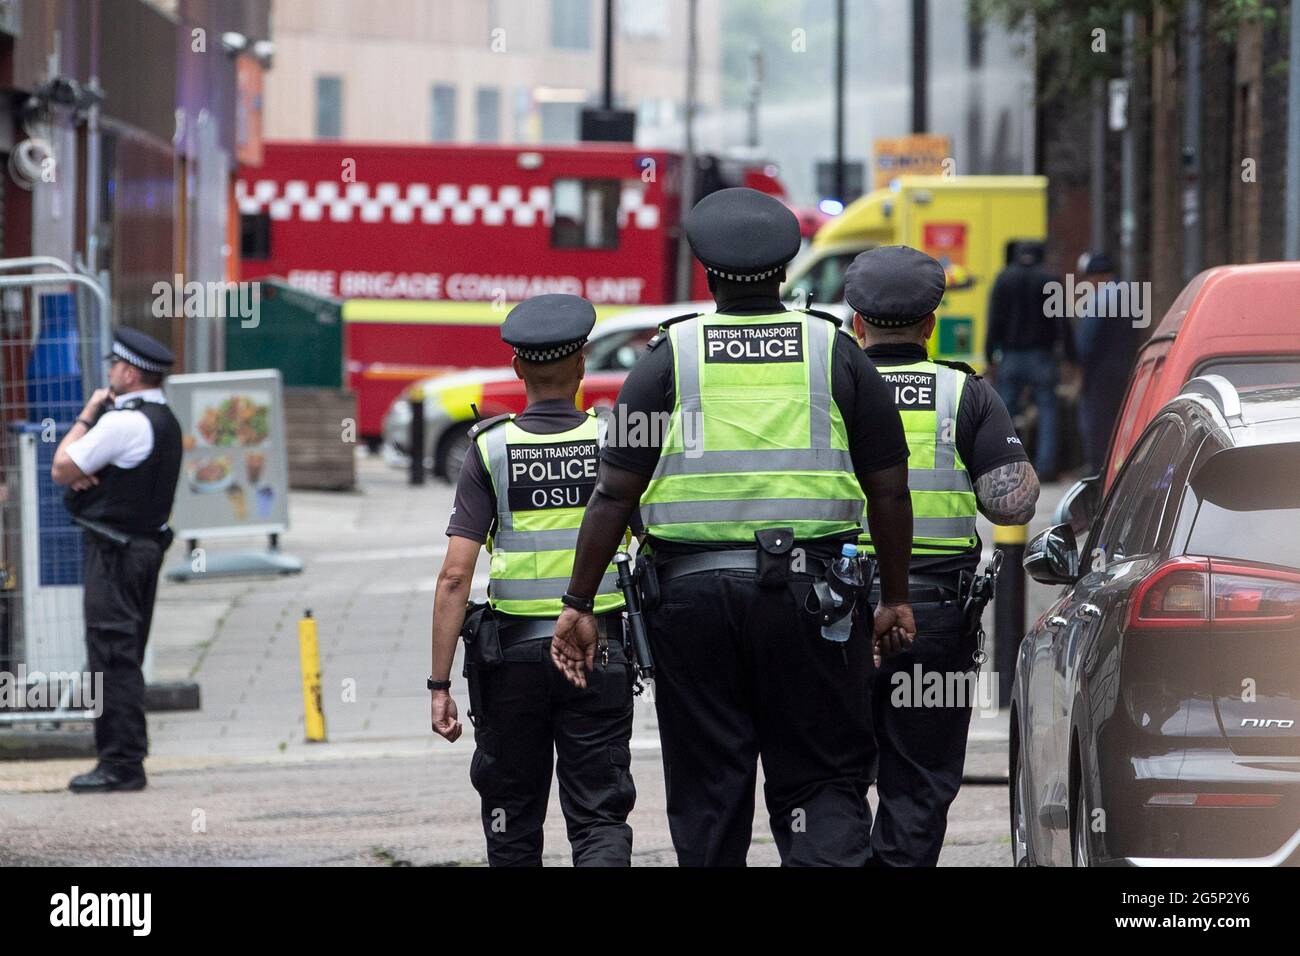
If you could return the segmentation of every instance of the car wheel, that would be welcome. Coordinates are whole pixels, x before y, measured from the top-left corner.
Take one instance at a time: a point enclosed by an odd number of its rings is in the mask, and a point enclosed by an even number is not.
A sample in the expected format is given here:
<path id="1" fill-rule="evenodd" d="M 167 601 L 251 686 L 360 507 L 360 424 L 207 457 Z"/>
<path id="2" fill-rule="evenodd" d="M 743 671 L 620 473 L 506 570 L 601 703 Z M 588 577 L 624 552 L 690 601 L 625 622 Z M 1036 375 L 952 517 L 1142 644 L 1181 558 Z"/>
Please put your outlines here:
<path id="1" fill-rule="evenodd" d="M 1024 761 L 1017 758 L 1014 781 L 1011 790 L 1011 815 L 1013 864 L 1018 867 L 1026 867 L 1032 865 L 1029 850 L 1029 837 L 1025 795 L 1026 785 Z"/>
<path id="2" fill-rule="evenodd" d="M 469 436 L 469 427 L 454 426 L 442 439 L 438 457 L 441 464 L 441 473 L 451 485 L 456 484 L 471 446 L 471 440 Z"/>
<path id="3" fill-rule="evenodd" d="M 1088 836 L 1088 817 L 1087 804 L 1083 786 L 1081 785 L 1076 799 L 1071 830 L 1073 857 L 1073 866 L 1078 867 L 1091 867 L 1091 861 Z"/>

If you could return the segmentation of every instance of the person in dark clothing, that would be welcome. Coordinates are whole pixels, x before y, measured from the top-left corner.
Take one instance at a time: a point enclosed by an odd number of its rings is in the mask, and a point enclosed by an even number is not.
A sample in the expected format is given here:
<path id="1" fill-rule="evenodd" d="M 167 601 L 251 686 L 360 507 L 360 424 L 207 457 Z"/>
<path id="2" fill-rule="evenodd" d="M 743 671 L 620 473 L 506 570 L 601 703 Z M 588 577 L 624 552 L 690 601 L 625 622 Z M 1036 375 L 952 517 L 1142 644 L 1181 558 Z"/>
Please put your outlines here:
<path id="1" fill-rule="evenodd" d="M 630 767 L 633 681 L 622 635 L 622 596 L 607 572 L 595 600 L 605 651 L 588 687 L 574 688 L 549 663 L 549 644 L 572 562 L 582 510 L 595 483 L 603 423 L 574 405 L 585 367 L 582 349 L 596 319 L 593 305 L 572 295 L 540 295 L 515 306 L 502 326 L 502 339 L 515 348 L 514 369 L 525 383 L 529 403 L 522 413 L 484 420 L 470 430 L 473 442 L 460 475 L 448 528 L 448 551 L 438 578 L 433 619 L 433 665 L 430 679 L 432 730 L 453 743 L 462 733 L 458 710 L 450 694 L 450 673 L 477 559 L 485 542 L 492 554 L 488 596 L 500 649 L 495 660 L 482 653 L 483 635 L 466 651 L 475 746 L 469 777 L 480 795 L 482 822 L 491 866 L 540 866 L 553 768 L 560 784 L 560 801 L 576 866 L 629 866 L 633 834 L 626 821 L 636 798 Z"/>
<path id="2" fill-rule="evenodd" d="M 1038 416 L 1035 470 L 1042 481 L 1054 480 L 1058 466 L 1059 406 L 1056 390 L 1061 378 L 1061 357 L 1072 364 L 1075 360 L 1074 341 L 1066 314 L 1052 316 L 1048 301 L 1052 282 L 1059 291 L 1061 279 L 1044 265 L 1044 244 L 1036 241 L 1017 241 L 1013 261 L 1000 273 L 991 292 L 985 346 L 986 359 L 994 372 L 997 391 L 1013 417 L 1020 412 L 1022 392 L 1031 389 Z"/>
<path id="3" fill-rule="evenodd" d="M 873 638 L 871 626 L 857 628 L 842 642 L 823 633 L 816 589 L 834 559 L 856 548 L 866 497 L 879 559 L 883 595 L 874 613 L 875 638 L 888 632 L 909 643 L 916 630 L 907 601 L 911 510 L 906 481 L 908 449 L 900 418 L 874 365 L 831 316 L 787 310 L 778 296 L 785 265 L 799 249 L 799 223 L 781 203 L 754 190 L 735 188 L 714 193 L 697 204 L 686 222 L 688 240 L 707 272 L 718 311 L 670 320 L 625 382 L 617 402 L 618 420 L 669 421 L 663 440 L 636 441 L 631 431 L 603 449 L 598 481 L 580 531 L 577 554 L 551 657 L 578 687 L 590 680 L 597 642 L 589 601 L 637 503 L 648 534 L 644 546 L 657 572 L 659 601 L 648 613 L 671 838 L 682 866 L 742 866 L 750 845 L 759 759 L 765 775 L 764 795 L 775 843 L 784 865 L 862 866 L 869 856 L 871 819 L 865 796 L 873 751 L 868 698 Z"/>
<path id="4" fill-rule="evenodd" d="M 1090 306 L 1080 317 L 1075 333 L 1075 349 L 1082 372 L 1079 419 L 1084 449 L 1084 474 L 1097 474 L 1102 470 L 1111 435 L 1122 404 L 1138 345 L 1138 332 L 1118 300 L 1113 262 L 1108 254 L 1098 251 L 1084 254 L 1081 270 L 1087 281 L 1094 283 L 1097 289 Z"/>
<path id="5" fill-rule="evenodd" d="M 1024 524 L 1032 518 L 1040 487 L 998 394 L 964 364 L 929 359 L 926 344 L 935 330 L 935 310 L 945 291 L 944 268 L 933 258 L 907 246 L 881 247 L 860 254 L 847 271 L 844 297 L 853 310 L 853 331 L 892 392 L 910 446 L 909 473 L 913 520 L 910 597 L 918 635 L 912 646 L 885 657 L 873 680 L 872 709 L 879 756 L 876 784 L 878 803 L 872 834 L 872 866 L 936 866 L 943 845 L 948 811 L 961 785 L 972 703 L 969 693 L 953 693 L 954 679 L 976 667 L 980 621 L 968 619 L 963 602 L 983 551 L 975 526 L 978 512 L 998 524 Z M 913 690 L 930 682 L 945 689 L 941 698 L 918 707 Z M 861 544 L 872 551 L 873 541 L 866 534 Z"/>
<path id="6" fill-rule="evenodd" d="M 151 624 L 159 569 L 173 536 L 168 525 L 180 469 L 183 442 L 179 424 L 167 404 L 161 386 L 174 357 L 169 349 L 145 334 L 125 327 L 117 332 L 110 357 L 109 388 L 96 390 L 56 450 L 51 471 L 54 482 L 70 488 L 65 502 L 75 521 L 84 528 L 84 609 L 89 671 L 103 675 L 103 707 L 94 724 L 98 764 L 91 772 L 75 777 L 68 786 L 76 793 L 140 790 L 147 784 L 142 762 L 147 754 L 147 728 L 144 703 L 145 687 L 142 666 Z"/>

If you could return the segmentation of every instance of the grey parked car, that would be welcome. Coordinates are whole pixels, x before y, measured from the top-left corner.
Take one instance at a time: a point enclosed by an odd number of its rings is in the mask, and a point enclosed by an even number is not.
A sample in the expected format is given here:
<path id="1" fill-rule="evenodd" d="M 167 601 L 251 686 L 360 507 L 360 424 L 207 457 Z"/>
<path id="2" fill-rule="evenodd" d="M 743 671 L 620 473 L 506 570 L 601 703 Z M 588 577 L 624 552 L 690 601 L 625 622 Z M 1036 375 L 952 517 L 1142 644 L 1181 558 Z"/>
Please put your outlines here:
<path id="1" fill-rule="evenodd" d="M 1029 542 L 1024 564 L 1035 581 L 1064 586 L 1059 597 L 1030 629 L 1019 649 L 1011 715 L 1011 825 L 1015 862 L 1021 865 L 1196 865 L 1279 865 L 1300 863 L 1300 386 L 1236 390 L 1225 378 L 1213 374 L 1193 381 L 1152 420 L 1097 510 L 1094 484 L 1064 503 L 1056 525 Z"/>

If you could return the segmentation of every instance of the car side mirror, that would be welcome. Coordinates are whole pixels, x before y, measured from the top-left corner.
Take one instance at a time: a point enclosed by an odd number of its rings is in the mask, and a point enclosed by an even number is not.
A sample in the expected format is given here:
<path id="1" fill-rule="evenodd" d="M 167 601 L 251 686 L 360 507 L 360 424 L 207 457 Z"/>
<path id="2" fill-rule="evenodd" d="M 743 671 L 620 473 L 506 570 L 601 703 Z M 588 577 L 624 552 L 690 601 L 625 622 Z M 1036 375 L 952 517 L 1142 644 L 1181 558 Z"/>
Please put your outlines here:
<path id="1" fill-rule="evenodd" d="M 1053 525 L 1068 524 L 1077 538 L 1090 528 L 1101 500 L 1102 479 L 1100 475 L 1093 475 L 1075 482 L 1064 494 L 1053 513 L 1052 519 Z"/>
<path id="2" fill-rule="evenodd" d="M 1058 524 L 1035 536 L 1027 545 L 1023 560 L 1025 571 L 1037 582 L 1052 585 L 1071 585 L 1078 577 L 1079 558 L 1077 541 L 1072 527 L 1067 523 Z"/>

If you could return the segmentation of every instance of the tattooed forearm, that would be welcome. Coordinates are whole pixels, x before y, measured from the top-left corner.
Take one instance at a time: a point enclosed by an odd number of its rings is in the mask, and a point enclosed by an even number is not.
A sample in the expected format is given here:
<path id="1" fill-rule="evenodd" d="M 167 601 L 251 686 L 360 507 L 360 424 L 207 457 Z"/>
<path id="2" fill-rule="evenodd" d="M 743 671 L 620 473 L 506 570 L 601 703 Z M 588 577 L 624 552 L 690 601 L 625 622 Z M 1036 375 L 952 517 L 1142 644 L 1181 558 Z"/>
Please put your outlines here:
<path id="1" fill-rule="evenodd" d="M 988 519 L 997 524 L 1008 525 L 1026 524 L 1033 517 L 1040 490 L 1038 479 L 1030 463 L 1021 461 L 1009 464 L 995 469 L 976 480 L 975 489 L 979 509 Z"/>

